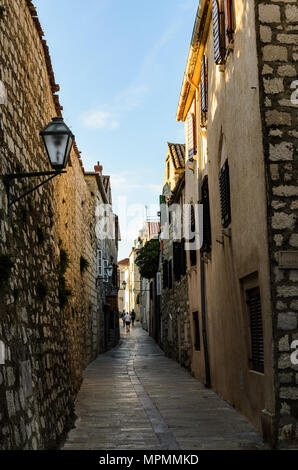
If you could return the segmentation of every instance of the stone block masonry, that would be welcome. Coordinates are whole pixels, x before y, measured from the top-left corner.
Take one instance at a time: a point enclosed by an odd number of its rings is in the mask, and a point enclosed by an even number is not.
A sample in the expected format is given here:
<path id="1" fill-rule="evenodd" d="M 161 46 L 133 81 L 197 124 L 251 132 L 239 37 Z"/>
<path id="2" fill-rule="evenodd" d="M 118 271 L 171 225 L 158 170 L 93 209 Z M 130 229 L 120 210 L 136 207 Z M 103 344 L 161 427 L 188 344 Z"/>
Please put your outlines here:
<path id="1" fill-rule="evenodd" d="M 65 176 L 58 177 L 15 205 L 9 215 L 4 185 L 0 177 L 0 341 L 2 352 L 0 366 L 0 449 L 54 449 L 72 420 L 74 401 L 82 380 L 82 370 L 100 351 L 100 340 L 94 341 L 95 328 L 102 314 L 101 300 L 96 289 L 96 248 L 94 204 L 93 197 L 85 179 L 79 152 L 75 144 Z M 2 0 L 0 5 L 5 8 L 4 17 L 0 19 L 0 77 L 1 89 L 5 89 L 5 100 L 0 100 L 0 174 L 49 170 L 49 164 L 39 133 L 54 116 L 61 115 L 62 108 L 60 104 L 48 49 L 34 6 L 30 0 Z M 30 179 L 12 183 L 12 197 L 16 197 L 37 182 Z M 84 274 L 80 270 L 81 256 L 89 263 Z M 69 260 L 62 270 L 63 257 Z"/>
<path id="2" fill-rule="evenodd" d="M 298 8 L 295 0 L 256 0 L 256 9 L 257 41 L 259 60 L 260 94 L 260 103 L 263 125 L 265 164 L 267 179 L 267 192 L 268 228 L 271 264 L 271 293 L 274 340 L 274 351 L 276 402 L 276 414 L 275 418 L 276 426 L 274 440 L 281 446 L 289 445 L 298 439 L 297 376 L 297 367 L 290 362 L 291 344 L 298 336 L 298 292 L 297 285 L 298 269 L 282 269 L 279 263 L 279 252 L 297 250 L 298 226 L 298 206 L 297 201 L 298 189 L 297 120 L 298 114 L 297 91 L 298 86 L 297 73 L 298 48 L 297 44 L 298 22 Z"/>

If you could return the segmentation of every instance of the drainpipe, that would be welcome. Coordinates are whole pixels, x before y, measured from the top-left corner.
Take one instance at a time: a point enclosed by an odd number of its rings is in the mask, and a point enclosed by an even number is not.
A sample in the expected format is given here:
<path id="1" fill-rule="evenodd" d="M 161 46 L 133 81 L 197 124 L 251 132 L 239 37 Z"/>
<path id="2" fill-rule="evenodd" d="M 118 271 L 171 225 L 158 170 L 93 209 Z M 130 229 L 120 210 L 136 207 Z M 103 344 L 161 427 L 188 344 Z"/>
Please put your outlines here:
<path id="1" fill-rule="evenodd" d="M 205 369 L 205 386 L 210 389 L 211 383 L 210 369 L 209 356 L 207 336 L 206 313 L 205 289 L 205 268 L 203 260 L 201 254 L 200 259 L 200 268 L 201 290 L 201 300 L 202 322 L 202 332 L 204 349 Z"/>

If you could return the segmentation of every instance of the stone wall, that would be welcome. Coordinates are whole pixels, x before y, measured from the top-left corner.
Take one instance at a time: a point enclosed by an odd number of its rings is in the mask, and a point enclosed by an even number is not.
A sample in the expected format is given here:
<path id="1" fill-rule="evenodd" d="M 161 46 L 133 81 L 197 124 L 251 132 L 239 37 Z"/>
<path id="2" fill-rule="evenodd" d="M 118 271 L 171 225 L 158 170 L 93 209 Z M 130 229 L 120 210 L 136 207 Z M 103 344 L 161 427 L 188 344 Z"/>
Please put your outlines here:
<path id="1" fill-rule="evenodd" d="M 163 340 L 162 345 L 164 351 L 167 356 L 179 362 L 185 368 L 190 369 L 191 363 L 191 347 L 189 309 L 187 277 L 185 275 L 181 281 L 174 283 L 173 289 L 164 289 L 161 299 L 162 325 L 163 331 L 162 336 Z"/>
<path id="2" fill-rule="evenodd" d="M 55 447 L 72 420 L 74 401 L 82 380 L 83 367 L 101 351 L 100 324 L 103 319 L 102 302 L 96 282 L 97 273 L 96 262 L 97 251 L 95 229 L 94 198 L 84 178 L 84 171 L 78 150 L 74 144 L 66 174 L 43 186 L 8 210 L 4 184 L 0 177 L 0 348 L 4 345 L 5 357 L 0 356 L 0 449 L 47 449 Z M 6 11 L 0 21 L 0 79 L 2 94 L 0 105 L 0 174 L 51 170 L 39 133 L 54 116 L 61 115 L 61 109 L 48 49 L 34 8 L 30 0 L 0 0 Z M 37 178 L 12 182 L 12 198 L 17 196 L 41 180 Z M 69 258 L 69 264 L 63 275 L 61 260 L 63 256 Z M 81 273 L 81 258 L 89 263 Z"/>
<path id="3" fill-rule="evenodd" d="M 256 5 L 256 22 L 257 26 L 260 86 L 260 104 L 263 122 L 265 164 L 267 176 L 268 224 L 271 264 L 271 286 L 274 344 L 276 403 L 276 437 L 284 444 L 288 441 L 298 440 L 298 366 L 293 364 L 290 359 L 292 342 L 298 338 L 298 267 L 297 262 L 298 250 L 298 187 L 297 183 L 298 171 L 297 138 L 297 95 L 294 90 L 298 87 L 297 78 L 298 42 L 298 8 L 296 0 L 281 0 L 263 1 L 257 0 Z M 289 252 L 290 260 L 296 256 L 295 269 L 282 269 L 278 254 L 283 251 Z"/>

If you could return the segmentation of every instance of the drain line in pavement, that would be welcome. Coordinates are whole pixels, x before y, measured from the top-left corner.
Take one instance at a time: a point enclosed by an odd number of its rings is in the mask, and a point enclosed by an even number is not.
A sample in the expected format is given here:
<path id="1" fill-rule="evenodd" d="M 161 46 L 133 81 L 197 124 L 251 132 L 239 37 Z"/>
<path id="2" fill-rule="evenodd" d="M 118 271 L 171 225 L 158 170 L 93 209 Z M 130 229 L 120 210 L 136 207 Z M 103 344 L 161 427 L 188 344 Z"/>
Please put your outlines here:
<path id="1" fill-rule="evenodd" d="M 162 450 L 180 450 L 180 447 L 165 421 L 157 408 L 154 404 L 145 390 L 135 371 L 133 359 L 130 359 L 127 365 L 127 372 L 130 378 L 131 382 L 149 420 L 150 420 L 153 430 L 159 441 Z"/>

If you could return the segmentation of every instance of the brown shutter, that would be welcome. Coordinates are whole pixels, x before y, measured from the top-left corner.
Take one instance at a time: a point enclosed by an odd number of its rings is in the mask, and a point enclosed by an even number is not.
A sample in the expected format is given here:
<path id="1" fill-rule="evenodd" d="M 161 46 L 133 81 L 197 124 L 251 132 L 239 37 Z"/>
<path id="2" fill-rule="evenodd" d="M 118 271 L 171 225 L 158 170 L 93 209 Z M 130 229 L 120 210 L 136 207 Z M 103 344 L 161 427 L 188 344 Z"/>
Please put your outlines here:
<path id="1" fill-rule="evenodd" d="M 201 112 L 207 112 L 208 108 L 207 99 L 207 92 L 208 88 L 207 77 L 207 67 L 205 55 L 204 55 L 202 59 L 201 74 Z"/>
<path id="2" fill-rule="evenodd" d="M 221 64 L 224 62 L 225 54 L 225 40 L 224 27 L 225 29 L 224 20 L 224 16 L 223 11 L 220 10 L 219 4 L 218 0 L 212 0 L 212 5 L 213 27 L 214 49 L 214 59 L 216 64 Z"/>
<path id="3" fill-rule="evenodd" d="M 209 192 L 208 177 L 205 177 L 205 178 L 202 185 L 202 201 L 201 201 L 203 205 L 203 242 L 202 251 L 209 252 L 210 252 L 211 248 L 211 226 L 210 211 Z"/>
<path id="4" fill-rule="evenodd" d="M 259 288 L 255 288 L 247 291 L 246 293 L 247 299 L 246 297 L 247 302 L 250 324 L 251 348 L 251 365 L 252 369 L 260 372 L 264 372 L 264 351 L 263 330 L 262 313 L 260 292 Z"/>
<path id="5" fill-rule="evenodd" d="M 219 179 L 220 192 L 221 214 L 221 219 L 223 227 L 227 227 L 231 222 L 231 214 L 230 191 L 230 184 L 229 167 L 227 159 L 220 172 Z"/>

